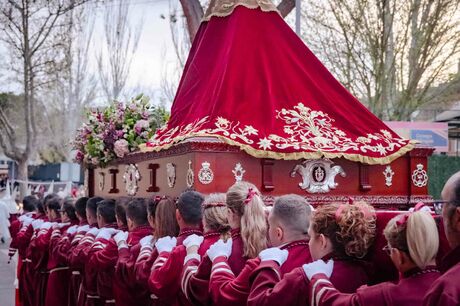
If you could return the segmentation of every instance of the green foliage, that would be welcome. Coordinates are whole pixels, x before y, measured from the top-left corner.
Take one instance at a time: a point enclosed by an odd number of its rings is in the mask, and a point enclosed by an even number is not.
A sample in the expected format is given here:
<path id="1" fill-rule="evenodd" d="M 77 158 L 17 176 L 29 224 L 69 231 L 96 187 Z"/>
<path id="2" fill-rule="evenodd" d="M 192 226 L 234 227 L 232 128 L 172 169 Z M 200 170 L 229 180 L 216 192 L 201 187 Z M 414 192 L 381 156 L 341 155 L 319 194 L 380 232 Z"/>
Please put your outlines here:
<path id="1" fill-rule="evenodd" d="M 443 155 L 434 155 L 429 157 L 428 164 L 428 173 L 429 181 L 428 186 L 429 194 L 433 196 L 434 199 L 440 199 L 440 195 L 443 187 L 448 178 L 453 174 L 460 171 L 460 157 L 447 156 Z"/>

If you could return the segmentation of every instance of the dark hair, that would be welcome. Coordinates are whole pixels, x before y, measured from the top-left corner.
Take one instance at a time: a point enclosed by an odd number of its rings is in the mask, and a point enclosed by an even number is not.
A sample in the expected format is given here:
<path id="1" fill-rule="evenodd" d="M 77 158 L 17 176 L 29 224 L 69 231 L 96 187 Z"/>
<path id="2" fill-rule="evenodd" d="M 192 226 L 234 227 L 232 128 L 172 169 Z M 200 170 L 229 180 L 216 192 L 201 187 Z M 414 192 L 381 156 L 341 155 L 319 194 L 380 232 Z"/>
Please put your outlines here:
<path id="1" fill-rule="evenodd" d="M 86 205 L 86 209 L 87 209 L 93 213 L 95 216 L 97 212 L 97 209 L 98 203 L 104 200 L 102 197 L 91 197 L 93 198 L 89 198 Z"/>
<path id="2" fill-rule="evenodd" d="M 97 205 L 97 214 L 101 216 L 103 220 L 107 223 L 112 223 L 116 222 L 115 213 L 115 201 L 111 199 L 101 200 Z"/>
<path id="3" fill-rule="evenodd" d="M 27 196 L 23 198 L 23 210 L 27 212 L 31 212 L 35 210 L 37 208 L 39 200 L 34 196 Z"/>
<path id="4" fill-rule="evenodd" d="M 71 221 L 78 220 L 76 213 L 75 205 L 73 199 L 69 198 L 68 198 L 63 201 L 61 210 L 65 212 Z"/>
<path id="5" fill-rule="evenodd" d="M 202 216 L 202 205 L 204 198 L 202 194 L 198 192 L 194 191 L 186 191 L 181 194 L 178 200 L 177 204 L 177 208 L 182 217 L 187 224 L 201 224 Z"/>
<path id="6" fill-rule="evenodd" d="M 86 219 L 86 208 L 89 197 L 82 197 L 78 199 L 77 199 L 75 203 L 75 209 L 78 214 L 81 218 Z"/>
<path id="7" fill-rule="evenodd" d="M 43 205 L 45 210 L 48 209 L 48 203 L 54 199 L 56 199 L 60 200 L 60 198 L 57 194 L 53 193 L 52 194 L 48 194 L 43 200 Z"/>
<path id="8" fill-rule="evenodd" d="M 148 223 L 147 216 L 147 200 L 143 198 L 135 198 L 130 201 L 127 206 L 126 213 L 127 218 L 131 219 L 135 224 L 136 225 L 144 225 Z"/>
<path id="9" fill-rule="evenodd" d="M 127 197 L 120 197 L 115 200 L 115 212 L 118 219 L 119 220 L 125 225 L 127 224 L 126 211 L 127 206 L 131 198 Z"/>
<path id="10" fill-rule="evenodd" d="M 44 214 L 45 212 L 44 200 L 38 200 L 37 203 L 36 207 L 39 213 Z"/>
<path id="11" fill-rule="evenodd" d="M 57 213 L 58 213 L 61 207 L 61 199 L 58 197 L 54 197 L 52 198 L 46 202 L 47 209 L 49 210 L 53 210 Z"/>
<path id="12" fill-rule="evenodd" d="M 152 199 L 148 199 L 147 202 L 147 210 L 148 214 L 152 216 L 152 218 L 155 218 L 156 214 L 156 209 L 160 200 Z"/>

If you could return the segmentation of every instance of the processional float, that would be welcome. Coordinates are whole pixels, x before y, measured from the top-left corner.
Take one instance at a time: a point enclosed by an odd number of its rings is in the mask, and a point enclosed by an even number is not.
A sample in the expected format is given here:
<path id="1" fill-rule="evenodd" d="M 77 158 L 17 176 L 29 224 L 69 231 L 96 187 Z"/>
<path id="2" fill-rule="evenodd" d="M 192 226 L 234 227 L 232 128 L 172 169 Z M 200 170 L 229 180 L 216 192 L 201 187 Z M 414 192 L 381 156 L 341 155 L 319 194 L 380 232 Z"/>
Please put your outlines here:
<path id="1" fill-rule="evenodd" d="M 233 1 L 211 1 L 194 41 L 172 106 L 170 119 L 139 152 L 130 154 L 109 164 L 106 168 L 87 168 L 85 179 L 90 196 L 97 195 L 105 197 L 134 196 L 148 197 L 162 195 L 176 196 L 189 187 L 203 193 L 225 192 L 235 181 L 246 180 L 252 182 L 261 190 L 265 202 L 269 205 L 276 196 L 290 193 L 301 194 L 313 204 L 347 201 L 350 196 L 357 200 L 366 200 L 377 208 L 396 209 L 429 199 L 427 187 L 427 158 L 434 150 L 430 148 L 416 148 L 414 142 L 400 137 L 365 107 L 339 83 L 284 21 L 271 1 L 249 0 Z"/>

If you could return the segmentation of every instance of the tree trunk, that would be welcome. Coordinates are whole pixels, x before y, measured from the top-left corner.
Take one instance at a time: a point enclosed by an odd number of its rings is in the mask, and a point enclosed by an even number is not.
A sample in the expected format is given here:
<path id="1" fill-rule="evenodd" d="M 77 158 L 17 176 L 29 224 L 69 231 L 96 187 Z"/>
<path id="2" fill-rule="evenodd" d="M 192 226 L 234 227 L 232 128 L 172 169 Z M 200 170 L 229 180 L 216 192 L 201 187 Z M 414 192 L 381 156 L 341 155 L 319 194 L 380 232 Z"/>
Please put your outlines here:
<path id="1" fill-rule="evenodd" d="M 17 161 L 18 170 L 17 175 L 19 180 L 22 180 L 27 181 L 28 179 L 28 160 L 26 159 L 27 160 L 22 159 Z M 19 186 L 20 198 L 22 199 L 25 195 L 26 197 L 27 189 L 27 184 L 24 184 L 20 183 Z"/>

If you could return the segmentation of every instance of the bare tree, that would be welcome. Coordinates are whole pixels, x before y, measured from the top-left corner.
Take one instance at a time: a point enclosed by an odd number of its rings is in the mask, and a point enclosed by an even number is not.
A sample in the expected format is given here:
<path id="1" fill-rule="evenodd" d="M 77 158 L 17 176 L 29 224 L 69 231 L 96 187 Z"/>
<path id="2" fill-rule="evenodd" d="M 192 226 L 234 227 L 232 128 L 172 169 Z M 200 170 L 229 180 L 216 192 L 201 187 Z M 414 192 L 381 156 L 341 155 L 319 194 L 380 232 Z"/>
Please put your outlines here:
<path id="1" fill-rule="evenodd" d="M 141 35 L 143 24 L 142 18 L 135 27 L 131 26 L 129 20 L 130 4 L 128 0 L 126 1 L 121 1 L 116 4 L 106 5 L 104 28 L 105 48 L 98 53 L 97 58 L 99 74 L 102 89 L 109 100 L 115 100 L 119 98 L 122 93 L 129 75 L 131 63 L 134 55 L 137 50 L 139 40 Z"/>
<path id="2" fill-rule="evenodd" d="M 10 157 L 18 163 L 18 177 L 25 180 L 28 174 L 27 169 L 27 164 L 36 143 L 37 129 L 36 115 L 39 111 L 37 107 L 36 96 L 37 90 L 47 82 L 46 76 L 54 60 L 59 60 L 57 52 L 60 48 L 60 32 L 64 25 L 64 15 L 77 6 L 85 2 L 86 0 L 51 1 L 13 0 L 7 0 L 0 3 L 0 37 L 7 47 L 17 64 L 21 62 L 19 72 L 22 79 L 21 81 L 24 103 L 17 105 L 23 111 L 25 126 L 25 137 L 24 142 L 20 142 L 15 129 L 4 111 L 0 108 L 0 144 L 6 156 Z M 24 193 L 25 187 L 20 192 Z"/>
<path id="3" fill-rule="evenodd" d="M 356 95 L 380 118 L 392 120 L 408 120 L 416 109 L 447 90 L 449 86 L 438 86 L 442 84 L 454 84 L 449 77 L 460 53 L 460 25 L 458 20 L 459 8 L 459 0 L 416 0 L 408 1 L 386 0 L 326 0 L 322 1 L 310 1 L 303 11 L 305 24 L 304 40 L 338 78 L 347 87 Z"/>
<path id="4" fill-rule="evenodd" d="M 94 27 L 94 15 L 90 10 L 94 7 L 88 4 L 74 9 L 65 16 L 66 22 L 66 29 L 63 36 L 63 59 L 62 64 L 54 69 L 54 80 L 42 95 L 42 101 L 48 101 L 42 106 L 46 118 L 48 135 L 52 135 L 40 142 L 47 145 L 40 150 L 42 159 L 49 162 L 60 162 L 56 158 L 69 160 L 70 149 L 69 142 L 74 136 L 83 119 L 83 110 L 95 98 L 97 83 L 96 77 L 89 70 L 89 53 Z"/>

